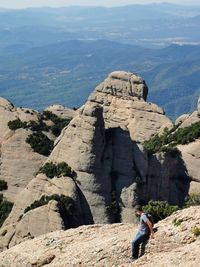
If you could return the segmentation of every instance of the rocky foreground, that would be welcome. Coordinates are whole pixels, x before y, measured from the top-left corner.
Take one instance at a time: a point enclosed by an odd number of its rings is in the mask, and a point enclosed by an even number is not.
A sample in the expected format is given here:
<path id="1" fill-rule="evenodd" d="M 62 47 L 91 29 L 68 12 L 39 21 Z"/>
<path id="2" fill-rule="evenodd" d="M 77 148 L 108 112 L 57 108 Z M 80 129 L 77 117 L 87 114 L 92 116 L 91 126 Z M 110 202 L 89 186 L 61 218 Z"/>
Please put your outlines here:
<path id="1" fill-rule="evenodd" d="M 150 241 L 146 249 L 146 254 L 134 263 L 129 262 L 130 252 L 130 243 L 136 231 L 136 226 L 129 224 L 97 225 L 87 226 L 83 226 L 76 229 L 72 229 L 65 231 L 58 231 L 40 236 L 32 240 L 28 240 L 5 251 L 0 254 L 0 267 L 33 267 L 47 266 L 51 267 L 84 266 L 105 266 L 109 267 L 113 266 L 152 266 L 161 267 L 187 266 L 185 267 L 199 266 L 200 258 L 199 250 L 200 244 L 200 236 L 194 235 L 194 228 L 200 229 L 200 205 L 176 212 L 171 216 L 157 224 L 158 230 L 155 235 L 155 239 Z"/>

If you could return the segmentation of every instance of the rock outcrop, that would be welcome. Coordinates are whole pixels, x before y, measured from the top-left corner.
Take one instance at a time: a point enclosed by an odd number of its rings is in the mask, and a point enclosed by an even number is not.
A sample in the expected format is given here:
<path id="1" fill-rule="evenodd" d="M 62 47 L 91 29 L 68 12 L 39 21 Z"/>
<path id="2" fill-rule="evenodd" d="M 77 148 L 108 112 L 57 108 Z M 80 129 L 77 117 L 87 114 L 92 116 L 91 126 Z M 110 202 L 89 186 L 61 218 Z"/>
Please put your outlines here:
<path id="1" fill-rule="evenodd" d="M 47 157 L 43 155 L 34 152 L 30 145 L 26 141 L 28 136 L 34 132 L 31 129 L 22 127 L 16 130 L 12 130 L 8 127 L 8 123 L 15 120 L 19 119 L 20 121 L 29 123 L 31 122 L 38 123 L 40 114 L 39 112 L 30 109 L 24 108 L 17 108 L 10 102 L 4 98 L 0 98 L 0 180 L 6 181 L 8 185 L 8 190 L 3 191 L 4 197 L 13 203 L 15 201 L 17 196 L 27 185 L 34 177 L 36 173 L 45 161 Z M 61 105 L 53 105 L 45 109 L 51 112 L 61 118 L 70 120 L 76 115 L 76 111 L 66 108 Z M 50 132 L 42 132 L 52 140 L 55 140 L 55 135 L 49 131 Z M 46 120 L 43 122 L 49 126 L 53 126 L 53 122 L 50 120 Z"/>
<path id="2" fill-rule="evenodd" d="M 26 188 L 19 194 L 14 206 L 8 218 L 5 222 L 3 227 L 0 230 L 1 241 L 0 242 L 0 250 L 10 247 L 16 244 L 21 242 L 23 239 L 32 238 L 42 234 L 60 229 L 65 229 L 71 227 L 75 227 L 84 223 L 81 217 L 82 210 L 80 201 L 75 184 L 71 178 L 63 177 L 58 178 L 60 179 L 48 179 L 44 174 L 40 174 L 30 182 Z M 64 195 L 70 197 L 74 200 L 74 210 L 73 218 L 67 224 L 63 221 L 62 217 L 62 213 L 55 205 L 49 205 L 49 203 L 41 207 L 33 209 L 26 213 L 25 214 L 25 209 L 29 206 L 35 201 L 40 199 L 43 195 L 47 196 L 58 195 Z"/>
<path id="3" fill-rule="evenodd" d="M 5 136 L 8 135 L 8 123 L 11 119 L 12 120 L 16 119 L 15 113 L 17 109 L 16 109 L 12 103 L 3 98 L 0 98 L 0 144 Z"/>
<path id="4" fill-rule="evenodd" d="M 144 81 L 139 77 L 131 73 L 119 72 L 115 72 L 110 74 L 106 80 L 98 86 L 88 99 L 85 105 L 79 110 L 79 114 L 73 119 L 68 127 L 64 130 L 48 160 L 58 162 L 65 161 L 78 173 L 79 188 L 87 201 L 86 205 L 90 207 L 87 212 L 88 222 L 105 223 L 113 221 L 112 214 L 109 214 L 109 209 L 112 201 L 110 193 L 115 192 L 117 201 L 121 203 L 121 220 L 125 222 L 133 220 L 132 212 L 136 187 L 136 176 L 138 175 L 145 179 L 145 172 L 143 169 L 148 169 L 148 162 L 147 157 L 140 151 L 139 144 L 150 138 L 153 134 L 161 132 L 165 127 L 172 128 L 172 123 L 164 114 L 163 110 L 155 105 L 144 101 L 147 95 L 147 87 Z M 141 164 L 139 158 L 143 160 L 143 168 L 136 166 Z"/>
<path id="5" fill-rule="evenodd" d="M 170 267 L 179 266 L 185 266 L 190 267 L 199 265 L 200 259 L 199 251 L 200 241 L 199 236 L 195 236 L 193 232 L 195 227 L 200 229 L 200 206 L 182 210 L 175 213 L 171 216 L 160 222 L 156 226 L 158 230 L 155 234 L 155 239 L 150 241 L 146 248 L 146 254 L 131 264 L 129 260 L 131 253 L 131 242 L 135 234 L 136 230 L 135 226 L 128 224 L 98 225 L 88 226 L 83 226 L 76 229 L 72 229 L 65 231 L 58 231 L 41 236 L 18 245 L 4 252 L 0 253 L 0 261 L 2 266 L 10 267 L 37 266 L 45 266 L 46 263 L 50 267 L 85 266 L 90 267 L 95 266 L 99 267 L 104 266 L 114 267 L 142 266 L 151 267 L 155 266 L 160 267 L 166 266 Z"/>
<path id="6" fill-rule="evenodd" d="M 183 123 L 185 121 L 190 117 L 190 114 L 184 114 L 182 115 L 176 119 L 175 124 L 175 125 L 179 125 Z"/>
<path id="7" fill-rule="evenodd" d="M 31 132 L 30 130 L 24 129 L 19 129 L 15 131 L 10 130 L 8 126 L 8 122 L 18 119 L 22 121 L 37 121 L 37 112 L 28 109 L 16 108 L 13 104 L 6 100 L 0 97 L 0 180 L 5 180 L 8 185 L 8 190 L 2 192 L 9 201 L 14 202 L 16 199 L 17 194 L 21 192 L 30 181 L 34 178 L 34 174 L 39 168 L 42 164 L 46 158 L 38 153 L 34 153 L 31 147 L 26 143 L 26 139 Z"/>
<path id="8" fill-rule="evenodd" d="M 182 145 L 178 146 L 178 148 L 181 152 L 183 161 L 185 165 L 189 175 L 191 177 L 192 181 L 190 184 L 190 188 L 189 193 L 191 193 L 200 194 L 200 167 L 199 169 L 200 163 L 200 140 L 198 139 L 193 142 L 186 145 Z"/>
<path id="9" fill-rule="evenodd" d="M 199 121 L 200 121 L 200 97 L 199 97 L 197 105 L 197 110 L 195 111 L 191 114 L 184 114 L 177 118 L 175 122 L 175 125 L 179 125 L 182 129 L 183 128 L 190 126 L 190 125 Z"/>
<path id="10" fill-rule="evenodd" d="M 179 145 L 178 148 L 181 152 L 182 156 L 182 159 L 188 172 L 188 174 L 191 178 L 192 182 L 190 184 L 190 188 L 189 193 L 191 193 L 200 194 L 200 167 L 199 169 L 200 163 L 200 139 L 196 139 L 196 140 L 188 144 L 184 145 Z M 182 122 L 179 127 L 182 128 L 188 127 L 192 125 L 193 123 L 197 123 L 200 122 L 200 98 L 199 98 L 197 106 L 197 111 L 195 111 L 184 120 Z"/>
<path id="11" fill-rule="evenodd" d="M 38 153 L 34 153 L 31 148 L 29 144 L 26 143 L 26 139 L 31 132 L 19 129 L 6 140 L 3 141 L 1 145 L 1 173 L 0 177 L 8 183 L 8 190 L 4 191 L 4 196 L 13 203 L 16 200 L 17 194 L 21 192 L 26 186 L 34 177 L 35 172 L 37 171 L 42 164 L 46 158 Z"/>
<path id="12" fill-rule="evenodd" d="M 180 125 L 181 128 L 183 128 L 191 126 L 192 124 L 197 122 L 200 121 L 200 117 L 199 116 L 198 111 L 194 111 L 191 115 L 184 120 Z"/>
<path id="13" fill-rule="evenodd" d="M 16 228 L 11 225 L 7 228 L 8 227 L 4 227 L 3 231 L 0 233 L 7 237 L 3 239 L 4 243 L 1 244 L 1 249 L 10 246 L 10 247 L 22 242 L 25 240 L 31 239 L 34 237 L 36 237 L 45 233 L 51 232 L 56 229 L 60 230 L 65 229 L 63 220 L 61 216 L 60 216 L 58 204 L 57 202 L 52 200 L 47 205 L 43 206 L 31 211 L 23 216 L 23 217 L 18 219 L 18 223 Z M 9 242 L 5 242 L 8 241 L 9 239 Z"/>
<path id="14" fill-rule="evenodd" d="M 69 108 L 64 107 L 63 105 L 55 104 L 53 105 L 52 105 L 46 108 L 45 111 L 49 111 L 58 116 L 59 117 L 66 119 L 70 119 L 74 118 L 77 114 L 77 111 Z"/>
<path id="15" fill-rule="evenodd" d="M 82 110 L 82 113 L 90 111 L 90 107 L 98 106 L 102 106 L 102 114 L 106 129 L 115 128 L 119 127 L 129 132 L 131 139 L 137 142 L 142 142 L 149 139 L 150 137 L 156 133 L 162 132 L 165 127 L 169 128 L 172 127 L 172 122 L 164 115 L 164 111 L 161 108 L 154 104 L 145 102 L 148 91 L 147 87 L 143 79 L 133 74 L 124 72 L 112 72 L 104 82 L 100 84 L 90 96 Z"/>

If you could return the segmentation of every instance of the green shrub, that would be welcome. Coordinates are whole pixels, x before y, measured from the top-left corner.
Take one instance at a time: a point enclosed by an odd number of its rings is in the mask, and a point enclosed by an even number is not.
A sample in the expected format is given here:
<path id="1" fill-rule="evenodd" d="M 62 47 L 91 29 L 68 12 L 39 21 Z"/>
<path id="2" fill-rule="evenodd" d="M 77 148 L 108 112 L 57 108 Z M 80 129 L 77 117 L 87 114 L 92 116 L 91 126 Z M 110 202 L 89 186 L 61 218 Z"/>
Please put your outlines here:
<path id="1" fill-rule="evenodd" d="M 107 207 L 106 206 L 108 214 L 109 215 L 111 216 L 112 223 L 119 223 L 121 220 L 121 207 L 119 201 L 119 199 L 117 195 L 116 182 L 118 180 L 119 174 L 117 171 L 111 171 L 110 175 L 111 179 L 111 201 Z M 107 134 L 110 134 L 110 131 L 108 131 Z"/>
<path id="2" fill-rule="evenodd" d="M 55 136 L 59 136 L 61 133 L 62 129 L 66 127 L 70 122 L 70 120 L 64 119 L 59 119 L 55 125 L 51 126 L 51 130 L 52 132 Z"/>
<path id="3" fill-rule="evenodd" d="M 178 129 L 173 135 L 173 137 L 175 140 L 177 144 L 186 144 L 196 140 L 196 139 L 200 137 L 200 122 L 197 122 L 188 127 Z"/>
<path id="4" fill-rule="evenodd" d="M 42 115 L 41 113 L 41 118 L 44 120 L 48 120 L 55 121 L 53 120 L 57 119 L 58 116 L 50 111 L 43 111 Z"/>
<path id="5" fill-rule="evenodd" d="M 42 119 L 49 120 L 50 120 L 55 124 L 50 127 L 50 128 L 52 132 L 55 136 L 59 136 L 63 128 L 67 126 L 70 123 L 71 119 L 66 119 L 58 117 L 57 115 L 49 111 L 44 111 L 42 115 Z"/>
<path id="6" fill-rule="evenodd" d="M 164 146 L 161 151 L 168 154 L 169 155 L 174 158 L 178 156 L 181 156 L 181 154 L 180 150 L 177 150 L 179 149 L 173 146 L 169 145 L 168 146 Z"/>
<path id="7" fill-rule="evenodd" d="M 52 125 L 50 128 L 52 133 L 57 137 L 59 136 L 61 132 L 60 128 L 56 125 Z"/>
<path id="8" fill-rule="evenodd" d="M 44 131 L 48 132 L 50 127 L 48 126 L 39 118 L 38 121 L 30 121 L 27 125 L 28 128 L 33 131 L 40 132 Z"/>
<path id="9" fill-rule="evenodd" d="M 71 168 L 67 163 L 63 162 L 56 164 L 55 164 L 52 162 L 47 162 L 45 165 L 40 168 L 39 173 L 43 173 L 49 178 L 57 177 L 66 176 L 73 178 L 74 180 L 76 179 L 77 175 Z"/>
<path id="10" fill-rule="evenodd" d="M 174 212 L 180 209 L 178 206 L 170 205 L 165 201 L 151 201 L 153 200 L 149 201 L 147 205 L 143 206 L 143 208 L 144 212 L 151 213 L 153 217 L 155 222 L 157 222 L 169 216 Z M 196 206 L 200 205 L 200 194 L 190 194 L 186 199 L 185 205 L 183 208 L 183 209 L 191 206 Z M 180 226 L 183 221 L 182 219 L 175 219 L 174 218 L 173 223 L 175 226 Z"/>
<path id="11" fill-rule="evenodd" d="M 159 136 L 158 134 L 153 137 L 149 140 L 144 142 L 144 147 L 149 151 L 152 153 L 163 152 L 173 152 L 176 148 L 176 153 L 177 151 L 176 146 L 180 144 L 186 144 L 191 142 L 195 140 L 200 137 L 200 122 L 196 122 L 188 127 L 182 128 L 178 128 L 178 125 L 174 126 L 171 130 L 165 129 L 163 134 Z"/>
<path id="12" fill-rule="evenodd" d="M 54 142 L 47 137 L 46 135 L 41 132 L 37 132 L 33 133 L 27 137 L 26 142 L 31 146 L 34 151 L 45 156 L 48 156 L 51 152 L 53 148 Z"/>
<path id="13" fill-rule="evenodd" d="M 148 213 L 149 213 L 153 216 L 154 222 L 158 222 L 158 221 L 163 219 L 169 216 L 174 212 L 178 210 L 180 208 L 177 206 L 169 205 L 168 202 L 164 201 L 152 201 L 152 200 L 148 202 L 148 204 L 143 207 L 143 210 Z"/>
<path id="14" fill-rule="evenodd" d="M 114 216 L 118 216 L 120 214 L 121 210 L 121 209 L 117 200 L 116 192 L 114 190 L 111 194 L 111 203 L 109 207 L 110 210 Z"/>
<path id="15" fill-rule="evenodd" d="M 200 194 L 191 194 L 187 197 L 186 198 L 185 203 L 185 207 L 196 206 L 200 205 Z"/>
<path id="16" fill-rule="evenodd" d="M 48 132 L 50 129 L 55 136 L 59 136 L 63 128 L 67 126 L 70 122 L 72 120 L 68 119 L 61 118 L 49 111 L 44 111 L 43 113 L 38 116 L 38 121 L 23 122 L 19 119 L 18 119 L 11 121 L 8 122 L 8 125 L 11 130 L 16 130 L 20 128 L 27 128 L 33 131 L 34 132 L 40 132 L 44 131 Z M 55 124 L 51 126 L 46 125 L 46 123 L 42 120 L 50 120 Z"/>
<path id="17" fill-rule="evenodd" d="M 4 199 L 2 194 L 0 194 L 0 227 L 1 227 L 6 219 L 10 213 L 12 209 L 13 205 L 14 204 Z"/>
<path id="18" fill-rule="evenodd" d="M 19 119 L 18 119 L 11 121 L 8 122 L 8 125 L 11 130 L 16 130 L 20 128 L 27 128 L 33 131 L 39 132 L 44 131 L 49 131 L 50 127 L 45 124 L 40 117 L 38 117 L 38 121 L 33 121 L 33 120 L 29 122 L 23 122 Z"/>
<path id="19" fill-rule="evenodd" d="M 138 184 L 138 185 L 143 183 L 142 178 L 140 176 L 136 176 L 135 179 L 136 184 Z"/>
<path id="20" fill-rule="evenodd" d="M 18 119 L 11 121 L 8 122 L 8 127 L 12 130 L 16 130 L 21 128 L 25 128 L 27 124 L 26 122 L 22 122 L 18 117 Z"/>
<path id="21" fill-rule="evenodd" d="M 40 199 L 35 201 L 29 206 L 24 210 L 24 213 L 27 213 L 29 211 L 37 208 L 48 204 L 50 202 L 48 201 L 54 200 L 58 201 L 58 202 L 61 206 L 65 208 L 65 209 L 69 215 L 72 215 L 74 206 L 74 202 L 73 199 L 67 196 L 54 194 L 55 195 L 47 196 L 43 195 Z"/>
<path id="22" fill-rule="evenodd" d="M 176 227 L 180 226 L 183 221 L 182 219 L 174 219 L 173 222 L 174 226 L 178 226 Z"/>
<path id="23" fill-rule="evenodd" d="M 7 190 L 8 189 L 7 182 L 3 180 L 0 180 L 0 191 Z"/>
<path id="24" fill-rule="evenodd" d="M 196 227 L 194 227 L 193 229 L 192 227 L 192 232 L 196 237 L 200 236 L 200 228 Z"/>
<path id="25" fill-rule="evenodd" d="M 52 125 L 50 128 L 51 132 L 57 137 L 60 135 L 62 130 L 65 126 L 56 125 Z"/>

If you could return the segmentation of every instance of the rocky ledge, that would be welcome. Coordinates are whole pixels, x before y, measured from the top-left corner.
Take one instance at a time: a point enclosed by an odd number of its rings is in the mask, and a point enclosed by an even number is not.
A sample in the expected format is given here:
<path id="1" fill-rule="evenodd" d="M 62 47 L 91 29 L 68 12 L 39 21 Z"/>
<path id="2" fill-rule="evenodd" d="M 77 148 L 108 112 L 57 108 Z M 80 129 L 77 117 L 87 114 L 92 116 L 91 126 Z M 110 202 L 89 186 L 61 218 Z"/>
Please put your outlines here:
<path id="1" fill-rule="evenodd" d="M 156 225 L 158 229 L 155 235 L 155 239 L 151 240 L 147 246 L 146 250 L 146 254 L 134 263 L 129 263 L 130 252 L 130 244 L 136 230 L 135 226 L 128 224 L 98 225 L 88 226 L 83 226 L 76 229 L 72 229 L 65 231 L 58 231 L 41 236 L 32 240 L 27 241 L 8 250 L 0 254 L 0 266 L 11 267 L 30 267 L 40 267 L 48 265 L 50 267 L 71 267 L 76 266 L 99 267 L 104 266 L 113 267 L 144 266 L 149 267 L 154 266 L 161 267 L 165 266 L 169 267 L 180 266 L 185 266 L 190 267 L 199 265 L 200 259 L 199 249 L 200 243 L 200 236 L 195 236 L 194 229 L 200 229 L 200 207 L 198 206 L 182 210 L 175 213 L 170 216 Z"/>

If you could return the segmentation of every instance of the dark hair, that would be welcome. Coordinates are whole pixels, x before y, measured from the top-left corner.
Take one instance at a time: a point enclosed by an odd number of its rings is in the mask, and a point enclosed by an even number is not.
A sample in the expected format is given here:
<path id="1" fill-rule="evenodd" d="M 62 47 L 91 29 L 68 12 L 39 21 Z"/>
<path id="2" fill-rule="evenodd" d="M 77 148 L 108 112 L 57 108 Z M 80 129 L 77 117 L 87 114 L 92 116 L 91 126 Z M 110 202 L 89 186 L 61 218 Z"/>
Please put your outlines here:
<path id="1" fill-rule="evenodd" d="M 136 207 L 135 205 L 135 210 L 141 212 L 143 211 L 143 209 L 141 205 L 137 205 Z"/>

